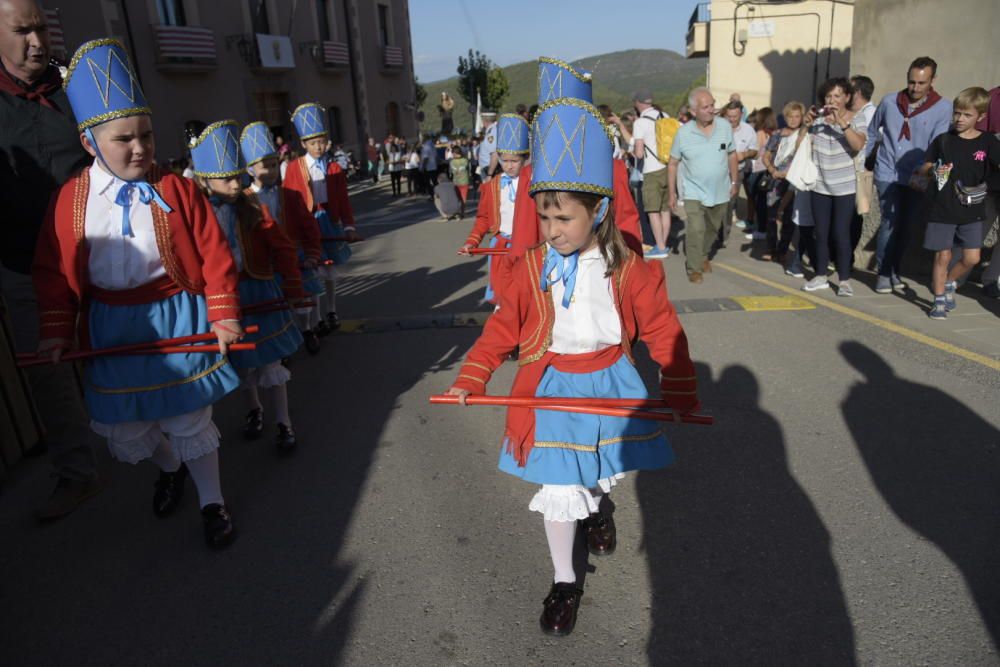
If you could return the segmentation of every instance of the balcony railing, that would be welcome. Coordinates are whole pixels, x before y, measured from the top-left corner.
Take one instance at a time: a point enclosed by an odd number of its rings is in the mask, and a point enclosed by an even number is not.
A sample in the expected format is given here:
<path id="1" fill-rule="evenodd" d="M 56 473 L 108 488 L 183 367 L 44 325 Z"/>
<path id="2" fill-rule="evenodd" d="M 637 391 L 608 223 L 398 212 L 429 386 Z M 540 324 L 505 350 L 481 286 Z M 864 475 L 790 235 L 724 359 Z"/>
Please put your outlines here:
<path id="1" fill-rule="evenodd" d="M 688 29 L 686 37 L 686 55 L 689 58 L 709 56 L 710 25 L 711 27 L 710 3 L 698 3 L 689 20 Z"/>
<path id="2" fill-rule="evenodd" d="M 403 67 L 403 52 L 401 47 L 393 46 L 383 46 L 383 68 L 390 70 L 401 70 Z"/>
<path id="3" fill-rule="evenodd" d="M 225 37 L 227 50 L 235 46 L 243 60 L 251 70 L 266 72 L 279 72 L 292 70 L 295 66 L 293 50 L 291 41 L 287 36 L 264 34 L 238 34 Z"/>
<path id="4" fill-rule="evenodd" d="M 215 35 L 211 29 L 202 27 L 162 25 L 152 25 L 156 47 L 157 63 L 161 68 L 192 69 L 211 69 L 217 65 L 217 51 Z"/>
<path id="5" fill-rule="evenodd" d="M 350 56 L 348 47 L 346 43 L 333 41 L 322 41 L 320 44 L 320 62 L 325 66 L 331 68 L 340 68 L 347 67 L 350 63 Z"/>

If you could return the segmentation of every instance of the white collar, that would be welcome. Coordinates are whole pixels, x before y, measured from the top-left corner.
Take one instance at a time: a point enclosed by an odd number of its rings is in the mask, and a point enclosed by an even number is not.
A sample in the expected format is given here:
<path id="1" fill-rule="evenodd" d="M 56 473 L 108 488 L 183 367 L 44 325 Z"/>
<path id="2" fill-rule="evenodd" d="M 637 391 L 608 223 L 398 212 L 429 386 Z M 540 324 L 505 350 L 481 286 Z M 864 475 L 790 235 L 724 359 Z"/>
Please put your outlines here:
<path id="1" fill-rule="evenodd" d="M 117 184 L 124 184 L 124 182 L 111 174 L 101 167 L 96 160 L 90 168 L 91 187 L 96 189 L 97 193 L 103 195 L 111 188 Z M 113 196 L 117 196 L 118 187 L 113 189 Z"/>
<path id="2" fill-rule="evenodd" d="M 579 259 L 583 261 L 603 260 L 603 256 L 600 249 L 600 245 L 596 245 L 590 249 L 585 252 L 580 253 Z"/>
<path id="3" fill-rule="evenodd" d="M 306 153 L 304 156 L 306 160 L 307 167 L 311 169 L 317 163 L 317 159 L 312 157 L 310 154 Z"/>

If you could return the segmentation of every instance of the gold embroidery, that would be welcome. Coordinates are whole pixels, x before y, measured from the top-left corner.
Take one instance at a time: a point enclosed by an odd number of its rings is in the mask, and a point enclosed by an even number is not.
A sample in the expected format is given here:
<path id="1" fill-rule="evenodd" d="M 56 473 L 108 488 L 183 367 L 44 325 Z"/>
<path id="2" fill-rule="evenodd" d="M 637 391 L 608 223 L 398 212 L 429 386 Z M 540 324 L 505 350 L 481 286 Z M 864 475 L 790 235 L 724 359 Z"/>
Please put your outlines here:
<path id="1" fill-rule="evenodd" d="M 316 122 L 310 114 L 303 114 L 302 119 L 303 128 L 307 133 L 300 135 L 300 140 L 303 141 L 317 136 L 326 135 L 327 131 L 322 126 L 322 122 L 318 128 Z M 292 112 L 292 119 L 302 110 L 306 108 L 314 108 L 318 110 L 315 118 L 321 118 L 321 113 L 325 113 L 325 108 L 317 103 L 310 102 L 301 104 Z M 310 130 L 318 130 L 314 132 L 310 132 Z"/>
<path id="2" fill-rule="evenodd" d="M 484 365 L 473 362 L 467 361 L 466 360 L 465 365 L 466 365 L 478 368 L 486 371 L 491 374 L 493 373 L 493 370 L 488 367 Z"/>
<path id="3" fill-rule="evenodd" d="M 577 70 L 571 65 L 565 61 L 559 59 L 548 57 L 540 57 L 538 62 L 552 64 L 562 68 L 567 71 L 580 81 L 586 83 L 590 83 L 592 79 Z"/>
<path id="4" fill-rule="evenodd" d="M 614 132 L 603 118 L 598 110 L 591 104 L 582 100 L 564 97 L 550 100 L 537 109 L 535 117 L 535 125 L 539 124 L 537 120 L 544 111 L 554 106 L 573 106 L 582 109 L 591 115 L 601 126 L 608 138 L 610 142 L 614 143 Z M 534 128 L 534 132 L 537 132 L 537 128 Z"/>
<path id="5" fill-rule="evenodd" d="M 228 293 L 224 294 L 212 295 L 204 297 L 208 300 L 227 299 L 236 299 L 238 295 L 235 293 Z"/>
<path id="6" fill-rule="evenodd" d="M 208 368 L 192 376 L 160 384 L 140 387 L 124 388 L 103 388 L 90 383 L 91 388 L 95 391 L 102 394 L 120 394 L 135 393 L 158 390 L 191 383 L 201 379 L 225 366 L 228 362 L 227 357 L 222 357 L 220 360 Z"/>
<path id="7" fill-rule="evenodd" d="M 290 318 L 283 327 L 276 331 L 263 337 L 250 339 L 252 343 L 259 344 L 277 337 L 283 334 L 293 325 L 294 321 Z"/>
<path id="8" fill-rule="evenodd" d="M 262 154 L 252 162 L 248 162 L 246 166 L 251 166 L 267 158 L 276 157 L 277 151 L 268 152 L 274 147 L 266 143 L 262 144 L 257 140 L 258 133 L 251 133 L 250 129 L 256 126 L 263 126 L 267 133 L 267 125 L 262 121 L 258 121 L 248 124 L 242 131 L 239 138 L 241 142 L 248 139 L 254 149 Z"/>
<path id="9" fill-rule="evenodd" d="M 71 325 L 74 323 L 70 320 L 60 320 L 56 321 L 49 321 L 40 323 L 40 327 L 61 327 L 67 325 L 67 324 Z"/>
<path id="10" fill-rule="evenodd" d="M 45 310 L 40 312 L 40 315 L 75 315 L 75 312 L 70 310 Z"/>
<path id="11" fill-rule="evenodd" d="M 641 442 L 655 439 L 663 435 L 663 431 L 659 429 L 648 434 L 627 436 L 619 436 L 612 438 L 601 439 L 597 445 L 583 445 L 575 443 L 556 441 L 536 441 L 533 446 L 543 448 L 556 448 L 569 449 L 577 451 L 583 451 L 596 453 L 599 447 L 602 447 L 625 442 Z"/>
<path id="12" fill-rule="evenodd" d="M 540 181 L 534 183 L 530 186 L 529 193 L 534 193 L 545 190 L 580 191 L 610 197 L 615 197 L 614 189 L 583 183 L 560 181 Z"/>
<path id="13" fill-rule="evenodd" d="M 476 377 L 464 374 L 461 374 L 457 377 L 473 380 L 481 384 L 485 385 L 486 383 L 483 379 L 477 378 Z"/>
<path id="14" fill-rule="evenodd" d="M 73 203 L 72 208 L 73 222 L 72 226 L 75 240 L 79 244 L 85 241 L 85 219 L 86 205 L 89 194 L 89 186 L 90 182 L 89 173 L 89 168 L 85 168 L 79 175 L 73 195 Z"/>
<path id="15" fill-rule="evenodd" d="M 211 305 L 207 306 L 207 310 L 220 309 L 234 309 L 237 307 L 236 304 L 223 304 L 219 305 Z"/>
<path id="16" fill-rule="evenodd" d="M 498 138 L 498 147 L 496 152 L 500 154 L 522 155 L 526 155 L 530 154 L 530 149 L 519 150 L 505 149 L 498 148 L 503 143 L 505 139 L 509 139 L 510 144 L 516 143 L 518 136 L 512 126 L 508 125 L 504 125 L 506 132 Z M 500 115 L 500 119 L 506 118 L 518 121 L 528 127 L 528 124 L 524 117 L 514 113 L 505 113 Z"/>
<path id="17" fill-rule="evenodd" d="M 581 175 L 583 167 L 586 136 L 586 116 L 580 115 L 571 133 L 568 137 L 559 114 L 554 114 L 549 121 L 548 125 L 537 139 L 539 146 L 545 146 L 553 127 L 557 128 L 562 139 L 562 149 L 553 167 L 549 161 L 547 153 L 544 149 L 539 151 L 546 168 L 549 174 L 556 174 L 568 153 L 577 176 Z M 579 156 L 573 150 L 574 142 L 579 134 Z"/>

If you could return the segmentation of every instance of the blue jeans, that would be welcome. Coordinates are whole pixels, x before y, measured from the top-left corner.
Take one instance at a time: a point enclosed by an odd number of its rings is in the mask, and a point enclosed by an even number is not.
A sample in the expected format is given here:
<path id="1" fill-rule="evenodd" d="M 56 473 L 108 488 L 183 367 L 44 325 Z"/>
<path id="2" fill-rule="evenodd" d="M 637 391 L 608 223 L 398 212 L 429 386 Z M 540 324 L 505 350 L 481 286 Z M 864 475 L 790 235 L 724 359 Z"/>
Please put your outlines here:
<path id="1" fill-rule="evenodd" d="M 876 257 L 877 268 L 879 276 L 886 277 L 898 276 L 902 259 L 911 228 L 916 222 L 921 200 L 921 193 L 913 190 L 906 185 L 895 182 L 874 181 L 878 193 L 881 211 L 881 222 L 877 234 Z"/>

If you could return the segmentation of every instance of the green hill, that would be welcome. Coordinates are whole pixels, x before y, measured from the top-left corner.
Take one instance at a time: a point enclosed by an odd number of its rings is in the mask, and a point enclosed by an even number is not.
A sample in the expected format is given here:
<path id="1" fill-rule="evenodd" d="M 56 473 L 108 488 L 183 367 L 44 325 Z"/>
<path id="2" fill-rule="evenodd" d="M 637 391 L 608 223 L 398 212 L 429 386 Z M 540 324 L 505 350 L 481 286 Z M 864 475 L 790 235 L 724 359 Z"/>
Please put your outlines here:
<path id="1" fill-rule="evenodd" d="M 607 104 L 619 112 L 631 107 L 631 95 L 637 88 L 646 87 L 653 93 L 654 101 L 673 115 L 692 86 L 703 84 L 705 72 L 705 60 L 689 60 L 674 51 L 659 49 L 637 49 L 587 57 L 571 62 L 572 66 L 593 71 L 594 100 L 596 104 Z M 441 92 L 446 91 L 457 101 L 453 117 L 457 129 L 471 128 L 473 124 L 468 105 L 458 92 L 458 76 L 447 79 L 424 84 L 428 97 L 422 108 L 425 115 L 423 129 L 434 132 L 441 126 L 437 107 Z M 529 106 L 537 101 L 537 61 L 528 61 L 503 68 L 510 85 L 510 92 L 501 111 L 512 111 L 519 102 Z"/>

